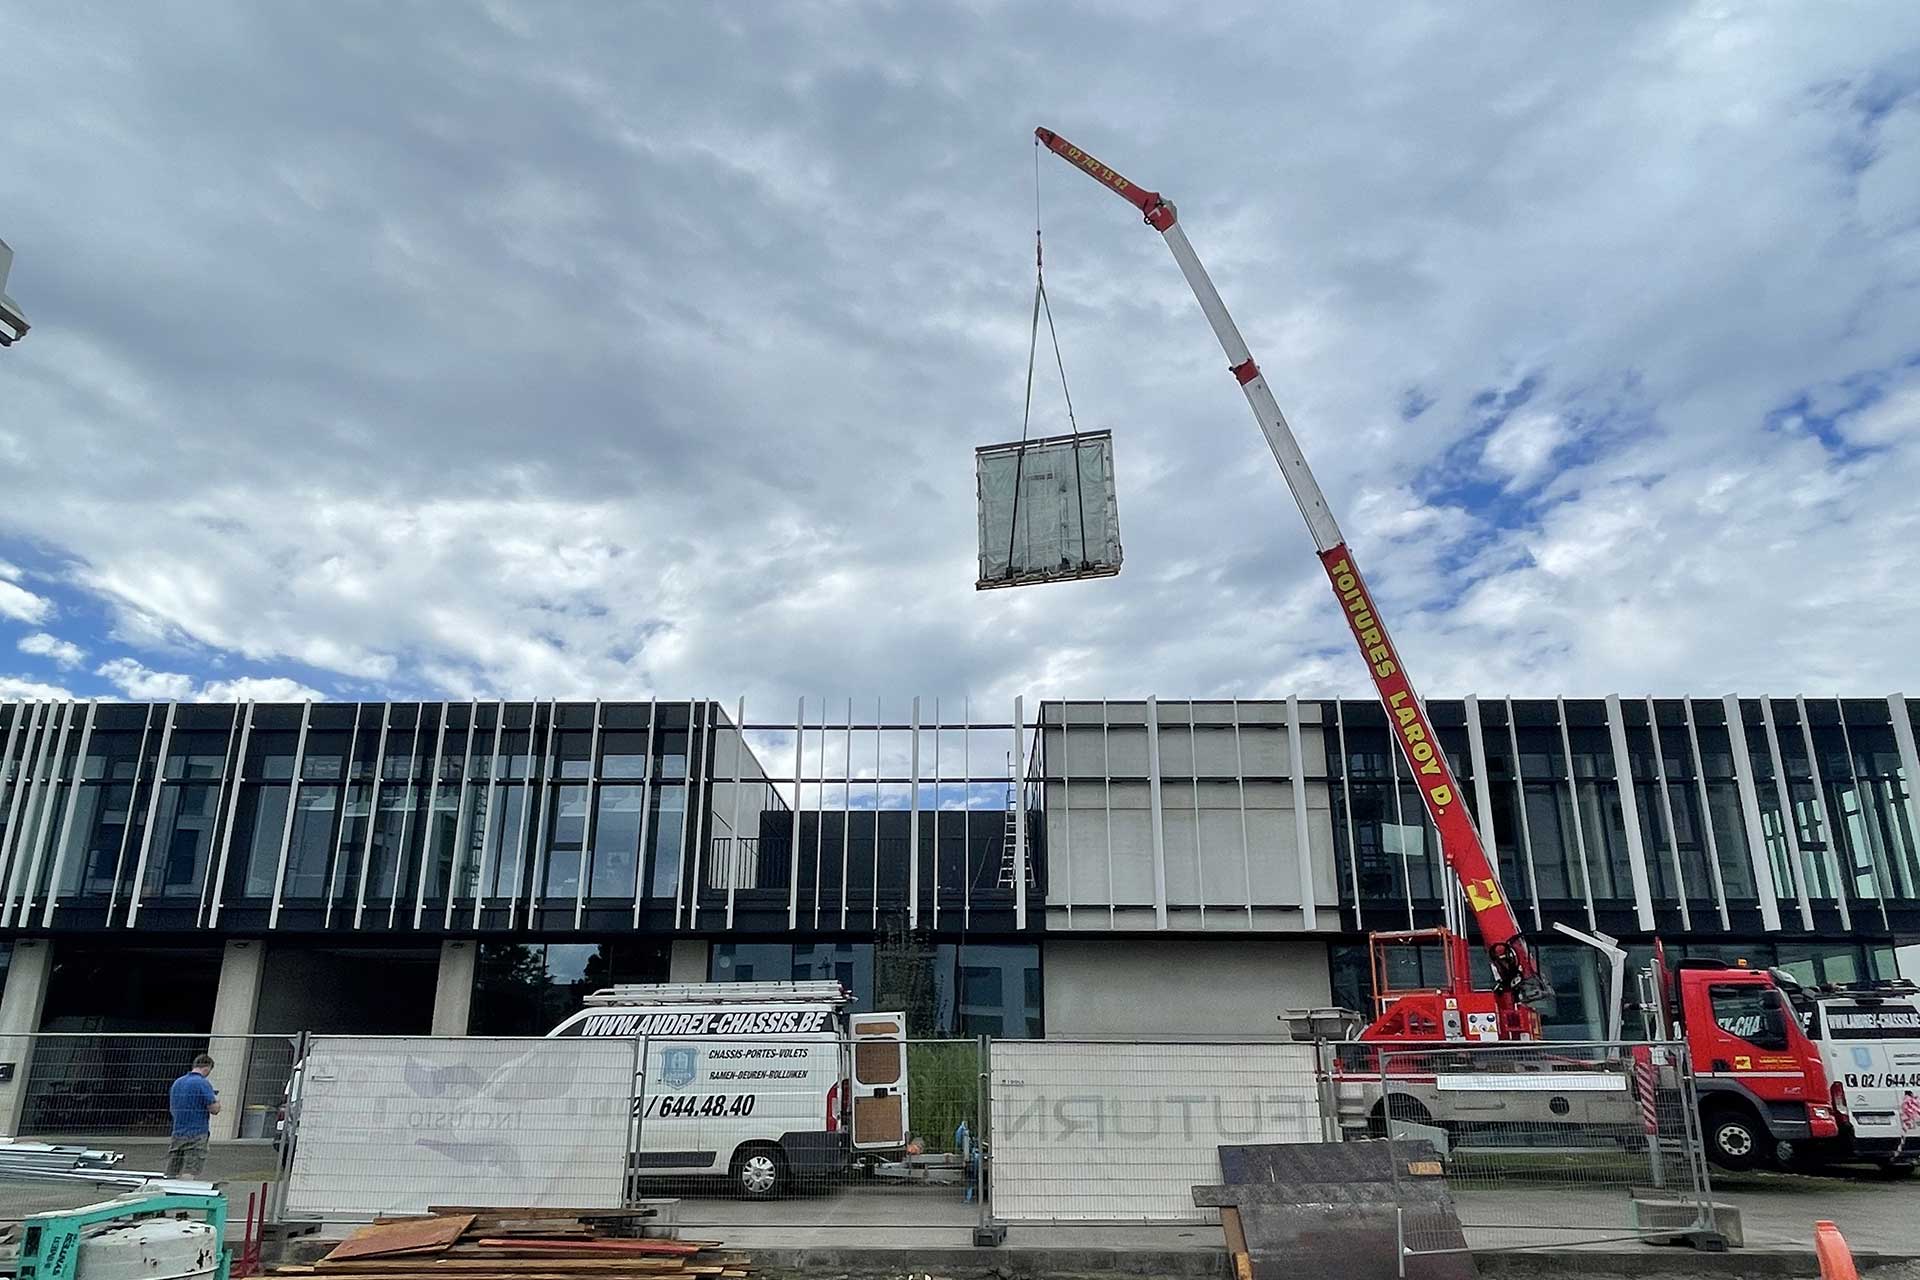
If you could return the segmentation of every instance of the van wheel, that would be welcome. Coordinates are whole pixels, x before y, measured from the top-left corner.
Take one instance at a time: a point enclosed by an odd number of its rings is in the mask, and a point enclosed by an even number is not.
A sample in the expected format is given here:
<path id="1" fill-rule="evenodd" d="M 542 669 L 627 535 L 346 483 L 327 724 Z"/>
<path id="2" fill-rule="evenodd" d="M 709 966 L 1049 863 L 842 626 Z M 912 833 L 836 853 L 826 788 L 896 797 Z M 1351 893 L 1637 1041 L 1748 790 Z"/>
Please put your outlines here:
<path id="1" fill-rule="evenodd" d="M 1728 1105 L 1707 1108 L 1703 1115 L 1703 1134 L 1708 1157 L 1713 1163 L 1731 1171 L 1740 1172 L 1750 1170 L 1760 1158 L 1763 1137 L 1756 1119 L 1744 1108 Z"/>
<path id="2" fill-rule="evenodd" d="M 777 1147 L 765 1143 L 740 1147 L 732 1159 L 730 1178 L 738 1194 L 748 1199 L 771 1199 L 783 1189 L 789 1177 L 784 1157 Z"/>

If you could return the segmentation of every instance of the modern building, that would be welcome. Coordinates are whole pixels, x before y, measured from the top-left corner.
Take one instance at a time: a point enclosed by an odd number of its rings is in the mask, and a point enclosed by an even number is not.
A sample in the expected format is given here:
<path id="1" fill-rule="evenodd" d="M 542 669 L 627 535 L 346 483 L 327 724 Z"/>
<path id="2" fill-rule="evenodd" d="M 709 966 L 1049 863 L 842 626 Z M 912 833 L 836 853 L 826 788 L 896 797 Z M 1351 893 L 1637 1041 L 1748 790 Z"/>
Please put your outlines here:
<path id="1" fill-rule="evenodd" d="M 1450 910 L 1450 878 L 1377 703 L 1362 701 L 1145 701 L 1016 701 L 996 719 L 926 699 L 895 708 L 802 702 L 793 719 L 758 720 L 714 702 L 503 702 L 229 705 L 21 702 L 0 708 L 0 1124 L 33 1130 L 69 1065 L 25 1033 L 543 1033 L 595 986 L 618 981 L 838 977 L 874 1008 L 907 1008 L 915 1035 L 1277 1038 L 1283 1008 L 1367 1002 L 1366 934 L 1443 922 Z M 1556 921 L 1608 931 L 1643 955 L 1657 936 L 1682 953 L 1744 959 L 1827 981 L 1893 975 L 1895 947 L 1920 939 L 1920 806 L 1913 727 L 1920 702 L 1891 698 L 1435 700 L 1428 711 L 1556 991 L 1549 1031 L 1571 1039 L 1599 1034 L 1607 1006 L 1595 953 L 1550 931 Z"/>

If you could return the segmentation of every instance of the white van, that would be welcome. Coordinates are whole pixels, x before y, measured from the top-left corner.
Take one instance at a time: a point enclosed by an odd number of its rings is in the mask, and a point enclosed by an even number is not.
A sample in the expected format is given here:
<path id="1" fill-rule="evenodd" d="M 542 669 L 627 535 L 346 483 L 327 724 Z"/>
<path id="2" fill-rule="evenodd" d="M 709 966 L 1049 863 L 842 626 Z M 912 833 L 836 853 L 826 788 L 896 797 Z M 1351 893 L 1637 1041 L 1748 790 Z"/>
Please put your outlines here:
<path id="1" fill-rule="evenodd" d="M 1920 987 L 1903 980 L 1844 986 L 1827 986 L 1790 991 L 1808 1035 L 1819 1049 L 1827 1073 L 1847 1155 L 1877 1163 L 1891 1173 L 1910 1173 L 1920 1160 Z"/>
<path id="2" fill-rule="evenodd" d="M 820 1179 L 844 1173 L 856 1152 L 897 1150 L 907 1141 L 908 1091 L 905 1015 L 849 1013 L 850 995 L 837 981 L 622 985 L 589 995 L 585 1007 L 548 1033 L 550 1037 L 641 1038 L 645 1047 L 634 1118 L 636 1170 L 649 1177 L 725 1174 L 740 1194 L 757 1198 L 774 1197 L 794 1179 Z"/>

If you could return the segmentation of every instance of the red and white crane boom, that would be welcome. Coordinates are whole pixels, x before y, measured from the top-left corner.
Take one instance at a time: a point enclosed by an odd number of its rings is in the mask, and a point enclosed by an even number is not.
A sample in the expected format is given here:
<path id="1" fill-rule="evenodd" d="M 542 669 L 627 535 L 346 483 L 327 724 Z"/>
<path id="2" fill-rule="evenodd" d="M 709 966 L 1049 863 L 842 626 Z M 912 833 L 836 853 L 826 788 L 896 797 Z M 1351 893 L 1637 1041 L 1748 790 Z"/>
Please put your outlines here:
<path id="1" fill-rule="evenodd" d="M 1443 857 L 1463 890 L 1492 965 L 1501 1039 L 1532 1038 L 1538 1035 L 1538 1019 L 1528 1003 L 1546 992 L 1533 959 L 1441 747 L 1323 493 L 1266 380 L 1179 223 L 1174 205 L 1155 191 L 1144 189 L 1048 129 L 1035 130 L 1037 141 L 1138 208 L 1147 224 L 1160 232 L 1214 332 L 1311 533 L 1316 549 L 1369 671 L 1393 731 L 1439 835 Z M 1460 987 L 1471 986 L 1463 973 L 1452 980 Z"/>

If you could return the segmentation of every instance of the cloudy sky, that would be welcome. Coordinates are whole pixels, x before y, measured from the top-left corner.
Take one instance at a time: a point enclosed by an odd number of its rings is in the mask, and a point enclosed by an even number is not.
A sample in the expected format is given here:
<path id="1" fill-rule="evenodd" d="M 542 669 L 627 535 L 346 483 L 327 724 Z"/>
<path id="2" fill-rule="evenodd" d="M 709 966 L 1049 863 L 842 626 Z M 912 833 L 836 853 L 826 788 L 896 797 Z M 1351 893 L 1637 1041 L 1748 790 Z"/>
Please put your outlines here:
<path id="1" fill-rule="evenodd" d="M 0 26 L 0 234 L 18 254 L 9 288 L 36 328 L 0 358 L 0 697 L 708 696 L 786 710 L 808 698 L 1331 694 L 1366 688 L 1307 537 L 1209 332 L 1158 238 L 1127 207 L 1051 156 L 1039 170 L 1050 291 L 1080 423 L 1114 431 L 1126 570 L 1108 581 L 976 594 L 972 448 L 1019 435 L 1032 277 L 1035 124 L 1045 124 L 1171 198 L 1288 411 L 1425 693 L 1920 692 L 1920 5 L 1888 4 L 1492 6 L 615 4 L 15 6 Z M 1035 429 L 1063 430 L 1057 389 L 1045 389 Z"/>

